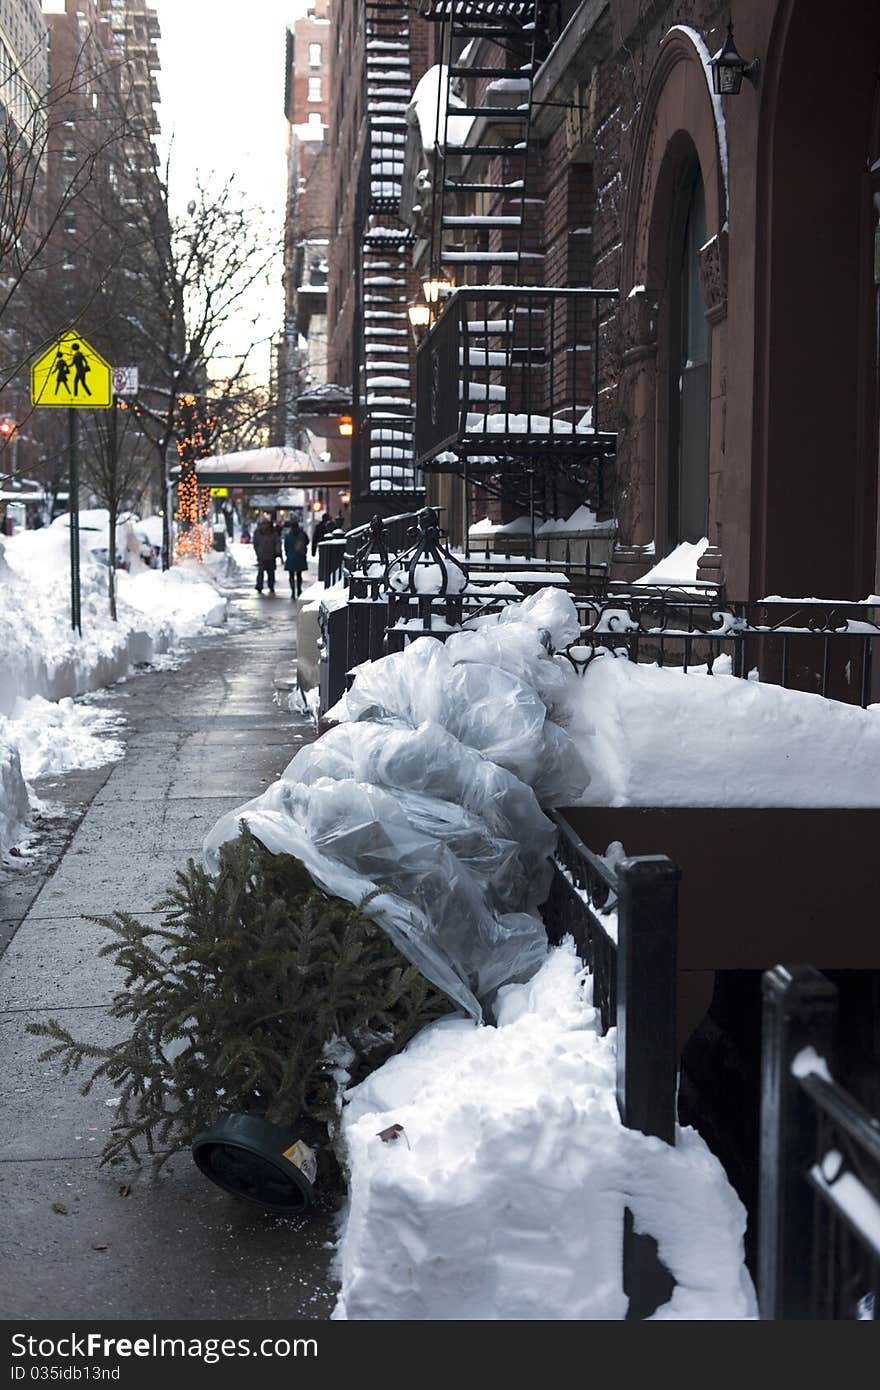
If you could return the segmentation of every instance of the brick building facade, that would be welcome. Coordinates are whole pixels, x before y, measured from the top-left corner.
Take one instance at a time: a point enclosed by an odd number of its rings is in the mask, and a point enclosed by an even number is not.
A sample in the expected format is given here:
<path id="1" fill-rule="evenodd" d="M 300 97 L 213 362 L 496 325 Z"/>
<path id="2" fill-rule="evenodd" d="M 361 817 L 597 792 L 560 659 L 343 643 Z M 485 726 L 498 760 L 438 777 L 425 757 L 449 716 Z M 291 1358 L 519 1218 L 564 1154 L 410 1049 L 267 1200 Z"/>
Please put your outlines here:
<path id="1" fill-rule="evenodd" d="M 332 380 L 351 385 L 354 434 L 352 441 L 352 521 L 356 524 L 378 511 L 389 514 L 417 506 L 424 493 L 412 459 L 414 347 L 406 307 L 421 297 L 420 279 L 410 260 L 411 235 L 399 217 L 406 123 L 405 114 L 413 89 L 428 66 L 431 29 L 408 6 L 357 1 L 334 7 L 332 19 L 332 91 L 329 140 L 332 176 L 331 237 L 328 299 L 329 375 Z"/>
<path id="2" fill-rule="evenodd" d="M 328 134 L 331 75 L 331 45 L 330 0 L 316 0 L 307 14 L 288 29 L 285 64 L 285 115 L 288 122 L 288 171 L 284 255 L 285 326 L 278 356 L 279 403 L 278 442 L 294 448 L 306 441 L 298 410 L 299 395 L 327 382 L 327 332 L 326 327 L 327 263 L 330 233 L 330 180 Z M 334 428 L 334 457 L 340 453 Z"/>
<path id="3" fill-rule="evenodd" d="M 543 7 L 553 42 L 538 55 L 530 90 L 529 197 L 541 284 L 551 286 L 589 285 L 619 290 L 619 304 L 604 326 L 600 347 L 602 393 L 614 431 L 616 463 L 605 470 L 604 504 L 617 525 L 612 572 L 632 579 L 682 539 L 709 541 L 701 571 L 743 598 L 773 591 L 862 597 L 877 590 L 877 456 L 875 296 L 871 258 L 876 217 L 878 15 L 874 6 L 860 6 L 832 32 L 818 3 L 691 0 L 645 4 L 630 0 L 565 2 Z M 729 16 L 740 53 L 761 63 L 756 85 L 745 80 L 738 95 L 715 96 L 708 61 L 724 41 Z M 463 267 L 456 283 L 502 282 L 501 270 Z M 463 62 L 479 68 L 489 40 L 476 36 Z M 527 25 L 532 7 L 513 3 L 493 9 Z M 435 495 L 462 487 L 454 476 L 438 474 L 428 488 Z M 451 6 L 430 0 L 421 9 L 439 21 Z M 464 100 L 480 99 L 480 82 L 457 84 Z M 519 284 L 538 283 L 534 266 L 521 265 Z M 485 161 L 481 177 L 494 182 L 499 171 Z M 472 516 L 480 512 L 480 490 L 472 485 Z M 521 496 L 507 499 L 505 517 L 522 505 Z M 499 247 L 503 233 L 495 229 L 486 244 Z"/>

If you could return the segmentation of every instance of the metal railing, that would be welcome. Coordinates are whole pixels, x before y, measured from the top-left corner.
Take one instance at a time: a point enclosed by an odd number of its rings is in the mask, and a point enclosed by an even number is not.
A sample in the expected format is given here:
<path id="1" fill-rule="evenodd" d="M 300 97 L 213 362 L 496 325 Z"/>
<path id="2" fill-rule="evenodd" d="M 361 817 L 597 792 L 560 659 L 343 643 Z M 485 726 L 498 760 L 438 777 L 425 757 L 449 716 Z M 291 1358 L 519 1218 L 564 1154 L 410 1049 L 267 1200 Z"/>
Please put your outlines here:
<path id="1" fill-rule="evenodd" d="M 880 1312 L 880 1120 L 869 1114 L 834 1075 L 838 990 L 813 967 L 778 967 L 764 974 L 758 1280 L 761 1315 L 763 1319 L 875 1320 Z"/>
<path id="2" fill-rule="evenodd" d="M 489 286 L 462 287 L 451 294 L 441 315 L 420 344 L 417 354 L 416 456 L 420 467 L 451 450 L 474 466 L 496 466 L 503 459 L 546 464 L 562 457 L 593 481 L 603 462 L 614 457 L 615 434 L 602 431 L 599 419 L 603 325 L 618 301 L 618 291 Z"/>
<path id="3" fill-rule="evenodd" d="M 666 856 L 602 857 L 590 851 L 559 813 L 548 812 L 559 833 L 550 893 L 542 911 L 550 942 L 557 943 L 570 934 L 593 977 L 593 1001 L 599 1013 L 603 1033 L 616 1027 L 617 1103 L 623 1125 L 675 1144 L 677 1064 L 676 1007 L 677 929 L 679 870 Z M 635 1234 L 628 1210 L 624 1230 L 624 1287 L 629 1297 L 628 1318 L 646 1318 L 671 1296 L 673 1281 L 659 1259 L 653 1238 Z"/>
<path id="4" fill-rule="evenodd" d="M 581 636 L 563 653 L 581 675 L 598 655 L 612 654 L 687 670 L 700 665 L 710 674 L 719 669 L 719 658 L 726 658 L 725 672 L 743 678 L 750 677 L 867 707 L 875 697 L 872 693 L 874 643 L 880 638 L 880 604 L 776 598 L 750 602 L 727 601 L 709 586 L 705 592 L 647 589 L 611 584 L 596 597 L 575 599 L 581 624 Z"/>

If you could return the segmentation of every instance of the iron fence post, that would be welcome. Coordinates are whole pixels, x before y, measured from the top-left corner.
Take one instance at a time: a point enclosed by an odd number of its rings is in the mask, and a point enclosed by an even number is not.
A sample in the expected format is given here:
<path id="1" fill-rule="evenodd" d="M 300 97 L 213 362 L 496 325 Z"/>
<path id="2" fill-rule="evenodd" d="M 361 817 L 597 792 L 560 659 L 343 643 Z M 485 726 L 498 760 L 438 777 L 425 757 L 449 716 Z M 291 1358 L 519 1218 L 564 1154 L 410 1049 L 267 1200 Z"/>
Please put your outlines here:
<path id="1" fill-rule="evenodd" d="M 641 856 L 623 860 L 618 866 L 617 1030 L 617 1103 L 623 1125 L 673 1144 L 675 1140 L 677 1061 L 676 1014 L 677 911 L 680 870 L 665 856 Z M 635 1231 L 632 1213 L 627 1207 L 624 1213 L 623 1252 L 623 1287 L 629 1299 L 627 1320 L 645 1319 L 672 1296 L 674 1280 L 659 1258 L 655 1238 Z"/>
<path id="2" fill-rule="evenodd" d="M 680 870 L 665 856 L 642 856 L 623 860 L 618 867 L 619 894 L 618 907 L 617 1099 L 623 1124 L 674 1144 L 677 1065 L 676 1018 L 677 905 Z"/>
<path id="3" fill-rule="evenodd" d="M 345 694 L 345 677 L 347 669 L 347 646 L 348 605 L 333 609 L 322 602 L 319 606 L 319 626 L 320 636 L 319 659 L 319 686 L 320 708 L 322 715 Z"/>
<path id="4" fill-rule="evenodd" d="M 758 1245 L 758 1287 L 761 1319 L 769 1320 L 809 1319 L 812 1315 L 813 1251 L 815 1198 L 806 1176 L 816 1157 L 818 1114 L 791 1071 L 795 1059 L 802 1050 L 811 1046 L 820 1057 L 832 1061 L 837 1010 L 837 990 L 820 972 L 809 966 L 778 966 L 763 975 L 762 1057 Z"/>

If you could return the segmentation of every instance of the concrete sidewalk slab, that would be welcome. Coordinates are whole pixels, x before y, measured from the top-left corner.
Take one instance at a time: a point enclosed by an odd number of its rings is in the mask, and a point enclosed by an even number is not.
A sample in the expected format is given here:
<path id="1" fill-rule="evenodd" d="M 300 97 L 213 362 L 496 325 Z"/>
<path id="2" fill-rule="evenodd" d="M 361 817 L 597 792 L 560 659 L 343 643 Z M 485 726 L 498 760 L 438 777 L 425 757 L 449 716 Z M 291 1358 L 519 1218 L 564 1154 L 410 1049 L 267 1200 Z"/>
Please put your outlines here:
<path id="1" fill-rule="evenodd" d="M 327 1319 L 335 1301 L 326 1273 L 335 1227 L 333 1213 L 325 1209 L 299 1218 L 279 1218 L 227 1196 L 200 1176 L 187 1154 L 175 1155 L 155 1176 L 149 1162 L 142 1168 L 99 1168 L 94 1160 L 0 1163 L 0 1202 L 3 1206 L 9 1274 L 0 1293 L 0 1317 L 17 1320 L 58 1319 L 158 1320 Z M 66 1215 L 52 1211 L 52 1203 L 65 1207 Z"/>
<path id="2" fill-rule="evenodd" d="M 51 1039 L 28 1034 L 26 1025 L 55 1018 L 79 1040 L 98 1046 L 117 1041 L 127 1031 L 121 1022 L 109 1017 L 104 1008 L 48 1009 L 0 1014 L 0 1046 L 4 1063 L 0 1071 L 0 1112 L 4 1116 L 0 1134 L 0 1161 L 27 1159 L 38 1161 L 99 1156 L 114 1123 L 115 1108 L 105 1103 L 117 1094 L 108 1081 L 100 1079 L 87 1097 L 80 1094 L 80 1086 L 87 1080 L 94 1064 L 84 1066 L 79 1072 L 64 1077 L 62 1060 L 38 1061 L 40 1054 L 52 1044 Z"/>
<path id="3" fill-rule="evenodd" d="M 98 956 L 100 949 L 115 939 L 113 931 L 98 923 L 78 917 L 42 919 L 32 917 L 22 924 L 0 963 L 0 997 L 6 1010 L 22 1010 L 109 1006 L 117 993 L 124 988 L 125 974 L 110 959 Z M 163 918 L 161 913 L 142 913 L 137 916 L 146 925 L 159 925 Z"/>

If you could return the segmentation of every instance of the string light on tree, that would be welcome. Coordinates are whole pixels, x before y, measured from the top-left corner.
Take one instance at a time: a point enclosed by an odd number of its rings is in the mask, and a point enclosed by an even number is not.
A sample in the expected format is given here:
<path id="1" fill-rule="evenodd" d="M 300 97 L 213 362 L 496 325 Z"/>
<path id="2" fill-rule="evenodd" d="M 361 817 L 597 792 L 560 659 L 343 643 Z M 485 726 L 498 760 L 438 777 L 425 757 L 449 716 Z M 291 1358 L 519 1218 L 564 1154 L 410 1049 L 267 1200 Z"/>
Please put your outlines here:
<path id="1" fill-rule="evenodd" d="M 180 465 L 178 488 L 178 535 L 175 552 L 177 560 L 192 558 L 201 563 L 211 548 L 211 537 L 208 523 L 211 507 L 210 488 L 200 488 L 197 477 L 198 460 L 211 456 L 219 417 L 208 413 L 207 405 L 194 395 L 187 394 L 178 396 L 177 407 L 176 444 Z"/>

